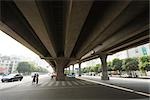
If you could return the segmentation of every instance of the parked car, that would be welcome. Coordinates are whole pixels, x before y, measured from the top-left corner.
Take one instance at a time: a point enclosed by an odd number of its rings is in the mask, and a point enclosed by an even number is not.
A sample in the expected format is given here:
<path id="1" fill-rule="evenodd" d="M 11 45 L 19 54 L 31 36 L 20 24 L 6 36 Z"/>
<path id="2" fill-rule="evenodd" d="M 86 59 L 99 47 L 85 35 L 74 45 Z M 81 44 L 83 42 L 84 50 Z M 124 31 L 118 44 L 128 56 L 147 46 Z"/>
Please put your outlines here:
<path id="1" fill-rule="evenodd" d="M 8 74 L 10 75 L 3 76 L 1 80 L 3 82 L 7 82 L 20 81 L 24 78 L 23 77 L 21 74 Z"/>
<path id="2" fill-rule="evenodd" d="M 68 74 L 67 77 L 70 77 L 75 78 L 75 73 L 71 73 L 73 74 Z"/>

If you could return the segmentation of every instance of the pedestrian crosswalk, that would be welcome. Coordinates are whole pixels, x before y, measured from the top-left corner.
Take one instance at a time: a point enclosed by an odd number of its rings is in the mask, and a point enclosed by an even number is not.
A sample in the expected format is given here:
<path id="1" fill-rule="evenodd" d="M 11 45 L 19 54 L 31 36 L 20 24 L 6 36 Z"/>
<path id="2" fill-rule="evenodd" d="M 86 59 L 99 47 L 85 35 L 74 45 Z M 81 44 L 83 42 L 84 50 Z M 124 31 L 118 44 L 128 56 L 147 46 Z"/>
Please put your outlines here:
<path id="1" fill-rule="evenodd" d="M 39 83 L 38 85 L 29 83 L 19 85 L 18 87 L 34 87 L 32 86 L 41 87 L 67 87 L 82 86 L 87 86 L 92 85 L 90 86 L 94 85 L 98 85 L 95 83 L 89 82 L 81 80 L 67 81 L 57 81 L 52 80 L 48 81 L 45 82 L 45 81 Z"/>

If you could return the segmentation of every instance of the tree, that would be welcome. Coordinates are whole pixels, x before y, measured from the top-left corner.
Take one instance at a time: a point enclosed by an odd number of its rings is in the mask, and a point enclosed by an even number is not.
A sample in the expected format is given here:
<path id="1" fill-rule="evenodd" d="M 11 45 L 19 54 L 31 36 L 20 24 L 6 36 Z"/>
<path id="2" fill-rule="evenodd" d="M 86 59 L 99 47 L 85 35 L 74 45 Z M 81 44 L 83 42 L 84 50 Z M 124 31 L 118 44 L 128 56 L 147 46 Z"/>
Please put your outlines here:
<path id="1" fill-rule="evenodd" d="M 112 71 L 113 67 L 112 69 L 112 62 L 108 62 L 107 65 L 108 71 Z"/>
<path id="2" fill-rule="evenodd" d="M 99 66 L 94 66 L 93 68 L 94 72 L 98 73 Z"/>
<path id="3" fill-rule="evenodd" d="M 118 59 L 114 59 L 112 62 L 112 66 L 115 71 L 117 71 L 118 70 L 120 75 L 121 75 L 122 65 L 122 60 Z"/>
<path id="4" fill-rule="evenodd" d="M 32 70 L 31 64 L 30 64 L 27 62 L 20 62 L 20 64 L 19 62 L 16 70 L 20 73 L 26 73 L 26 72 L 30 73 Z"/>
<path id="5" fill-rule="evenodd" d="M 35 65 L 33 62 L 20 62 L 20 64 L 19 62 L 16 70 L 20 73 L 26 73 L 30 74 L 32 72 L 48 72 L 47 69 L 43 68 L 40 66 Z"/>
<path id="6" fill-rule="evenodd" d="M 139 67 L 142 72 L 146 74 L 144 75 L 147 75 L 145 71 L 150 71 L 150 56 L 144 56 L 140 58 L 140 62 Z"/>
<path id="7" fill-rule="evenodd" d="M 90 72 L 94 72 L 94 67 L 92 66 L 89 67 Z"/>
<path id="8" fill-rule="evenodd" d="M 124 66 L 126 71 L 129 72 L 129 73 L 132 77 L 132 73 L 130 72 L 138 70 L 139 66 L 138 65 L 139 63 L 137 58 L 128 58 L 124 60 Z"/>

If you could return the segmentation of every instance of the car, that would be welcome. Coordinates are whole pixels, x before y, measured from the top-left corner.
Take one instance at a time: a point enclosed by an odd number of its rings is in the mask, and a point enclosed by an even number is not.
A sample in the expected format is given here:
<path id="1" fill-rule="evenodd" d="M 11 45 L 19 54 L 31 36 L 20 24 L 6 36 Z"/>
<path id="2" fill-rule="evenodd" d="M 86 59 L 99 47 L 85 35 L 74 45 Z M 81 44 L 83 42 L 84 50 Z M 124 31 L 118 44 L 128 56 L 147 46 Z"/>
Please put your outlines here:
<path id="1" fill-rule="evenodd" d="M 75 73 L 71 73 L 73 74 L 68 74 L 67 77 L 75 78 Z"/>
<path id="2" fill-rule="evenodd" d="M 20 81 L 24 78 L 23 77 L 21 74 L 8 74 L 10 75 L 3 76 L 1 80 L 3 82 L 7 82 Z"/>

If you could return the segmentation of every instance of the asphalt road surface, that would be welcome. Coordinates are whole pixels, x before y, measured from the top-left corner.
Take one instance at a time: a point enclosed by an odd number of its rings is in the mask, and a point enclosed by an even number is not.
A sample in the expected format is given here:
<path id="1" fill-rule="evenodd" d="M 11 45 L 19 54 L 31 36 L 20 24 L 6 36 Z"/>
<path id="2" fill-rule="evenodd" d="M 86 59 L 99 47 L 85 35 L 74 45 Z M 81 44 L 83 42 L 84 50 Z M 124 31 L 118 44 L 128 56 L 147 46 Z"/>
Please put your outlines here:
<path id="1" fill-rule="evenodd" d="M 149 100 L 149 97 L 121 90 L 112 88 L 95 83 L 90 82 L 76 79 L 75 80 L 61 81 L 56 81 L 51 79 L 47 76 L 44 76 L 46 77 L 40 79 L 39 84 L 33 84 L 30 82 L 26 82 L 10 88 L 2 89 L 0 91 L 0 100 Z"/>
<path id="2" fill-rule="evenodd" d="M 150 94 L 150 79 L 145 79 L 131 78 L 120 78 L 110 77 L 110 80 L 106 80 L 105 82 L 105 80 L 101 80 L 100 76 L 82 76 L 83 79 L 87 79 L 96 81 L 104 83 L 111 84 L 117 86 L 123 87 L 131 89 L 145 93 Z"/>

